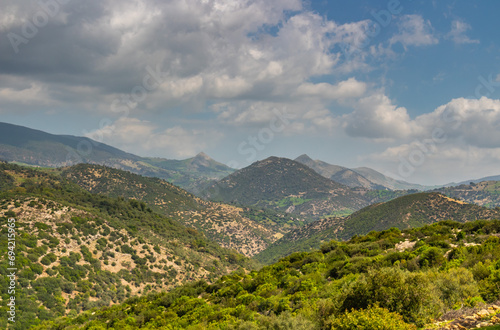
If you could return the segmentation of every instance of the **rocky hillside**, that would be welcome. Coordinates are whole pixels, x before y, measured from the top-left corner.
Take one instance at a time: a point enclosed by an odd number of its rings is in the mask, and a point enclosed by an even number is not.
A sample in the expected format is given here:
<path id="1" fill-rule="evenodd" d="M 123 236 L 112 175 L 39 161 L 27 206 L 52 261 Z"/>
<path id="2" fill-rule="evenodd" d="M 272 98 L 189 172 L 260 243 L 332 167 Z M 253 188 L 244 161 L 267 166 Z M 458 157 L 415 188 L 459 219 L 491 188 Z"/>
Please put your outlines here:
<path id="1" fill-rule="evenodd" d="M 3 184 L 0 193 L 0 217 L 2 221 L 0 242 L 1 255 L 7 256 L 8 223 L 15 223 L 15 266 L 17 270 L 16 304 L 18 311 L 17 329 L 26 329 L 40 321 L 67 314 L 74 315 L 90 308 L 118 303 L 132 296 L 158 290 L 169 290 L 186 282 L 201 279 L 210 282 L 222 275 L 237 269 L 252 269 L 256 264 L 233 250 L 224 249 L 198 232 L 154 211 L 143 202 L 91 194 L 60 177 L 24 167 L 0 163 L 0 170 Z M 8 299 L 8 278 L 2 275 L 0 282 L 3 300 Z M 4 275 L 12 265 L 7 258 L 1 258 L 0 271 Z M 1 312 L 6 315 L 6 304 L 2 303 Z M 0 327 L 5 328 L 5 318 L 0 321 Z"/>
<path id="2" fill-rule="evenodd" d="M 297 217 L 267 210 L 255 210 L 219 203 L 205 201 L 161 179 L 144 177 L 128 172 L 97 165 L 82 164 L 61 170 L 61 176 L 77 184 L 92 193 L 103 194 L 113 197 L 132 198 L 144 202 L 154 210 L 167 216 L 187 226 L 198 230 L 224 247 L 233 249 L 247 256 L 251 256 L 263 250 L 270 244 L 287 232 L 303 224 L 303 220 Z"/>
<path id="3" fill-rule="evenodd" d="M 68 317 L 45 323 L 37 329 L 90 328 L 122 329 L 126 327 L 144 329 L 160 328 L 189 329 L 374 329 L 401 330 L 432 329 L 466 329 L 494 324 L 500 321 L 497 301 L 500 295 L 500 222 L 495 220 L 462 223 L 447 221 L 401 231 L 396 228 L 355 237 L 346 242 L 332 241 L 326 242 L 316 251 L 295 253 L 271 265 L 250 273 L 238 272 L 222 277 L 212 285 L 202 282 L 191 283 L 167 293 L 158 293 L 128 300 L 123 304 L 83 313 L 77 317 Z"/>

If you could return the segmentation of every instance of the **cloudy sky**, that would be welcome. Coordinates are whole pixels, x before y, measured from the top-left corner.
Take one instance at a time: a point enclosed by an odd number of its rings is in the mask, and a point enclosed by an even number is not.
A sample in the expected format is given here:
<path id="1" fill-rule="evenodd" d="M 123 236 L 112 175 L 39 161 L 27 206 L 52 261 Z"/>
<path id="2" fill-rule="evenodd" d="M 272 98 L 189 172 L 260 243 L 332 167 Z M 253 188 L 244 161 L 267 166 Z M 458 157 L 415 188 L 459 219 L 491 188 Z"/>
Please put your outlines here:
<path id="1" fill-rule="evenodd" d="M 381 1 L 221 0 L 0 0 L 0 121 L 26 126 L 57 134 L 84 135 L 139 155 L 183 159 L 203 151 L 219 161 L 238 168 L 272 155 L 294 158 L 306 152 L 313 158 L 348 167 L 368 166 L 399 179 L 426 184 L 438 184 L 500 174 L 500 26 L 498 1 L 449 1 L 385 0 Z"/>

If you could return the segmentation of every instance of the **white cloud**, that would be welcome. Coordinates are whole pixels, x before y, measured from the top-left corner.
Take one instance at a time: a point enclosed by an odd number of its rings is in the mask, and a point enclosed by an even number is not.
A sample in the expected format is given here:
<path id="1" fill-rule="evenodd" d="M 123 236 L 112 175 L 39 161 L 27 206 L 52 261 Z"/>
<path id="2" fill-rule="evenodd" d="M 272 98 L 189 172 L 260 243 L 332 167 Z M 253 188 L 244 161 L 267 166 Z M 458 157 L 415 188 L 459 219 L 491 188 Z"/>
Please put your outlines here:
<path id="1" fill-rule="evenodd" d="M 325 99 L 332 99 L 337 100 L 362 97 L 361 96 L 365 93 L 367 88 L 366 83 L 357 81 L 355 78 L 349 78 L 348 80 L 342 81 L 335 85 L 327 83 L 317 83 L 319 84 L 305 83 L 301 84 L 297 89 L 296 95 L 307 96 L 318 96 Z"/>
<path id="2" fill-rule="evenodd" d="M 391 125 L 384 127 L 389 131 L 393 131 L 398 128 L 407 127 L 408 134 L 401 134 L 397 144 L 387 147 L 384 151 L 370 154 L 364 160 L 393 170 L 388 174 L 402 179 L 443 184 L 461 177 L 465 180 L 488 175 L 498 175 L 498 163 L 500 159 L 500 101 L 483 97 L 479 99 L 471 99 L 459 98 L 437 108 L 433 112 L 419 116 L 412 120 L 406 116 L 401 116 L 399 121 L 392 121 Z M 373 138 L 382 138 L 386 136 L 381 129 L 377 130 L 368 128 L 364 131 L 358 127 L 363 136 L 369 136 L 369 132 L 379 132 Z M 377 122 L 381 122 L 374 110 L 373 116 L 366 114 L 365 121 L 370 122 L 368 118 Z M 468 178 L 462 177 L 463 173 L 470 173 Z M 481 172 L 477 173 L 478 168 Z"/>
<path id="3" fill-rule="evenodd" d="M 422 16 L 418 15 L 403 15 L 398 23 L 399 33 L 393 36 L 390 40 L 390 44 L 400 43 L 406 48 L 409 46 L 426 46 L 436 44 L 438 43 L 438 39 L 434 36 L 433 32 L 433 28 L 429 20 L 424 20 Z"/>
<path id="4" fill-rule="evenodd" d="M 462 21 L 458 20 L 454 20 L 451 24 L 451 31 L 445 36 L 450 39 L 455 43 L 458 44 L 467 44 L 476 43 L 476 44 L 480 42 L 479 40 L 474 40 L 465 35 L 465 32 L 471 29 L 470 25 Z"/>
<path id="5" fill-rule="evenodd" d="M 148 121 L 132 118 L 124 117 L 119 119 L 112 124 L 87 134 L 86 136 L 117 147 L 123 150 L 140 155 L 159 155 L 163 156 L 167 155 L 172 158 L 186 158 L 194 155 L 214 145 L 223 137 L 222 133 L 213 130 L 199 129 L 186 129 L 180 126 L 176 126 L 165 129 L 160 129 L 154 124 Z"/>
<path id="6" fill-rule="evenodd" d="M 414 129 L 409 116 L 405 108 L 395 106 L 388 97 L 381 93 L 376 93 L 358 101 L 353 112 L 343 117 L 344 123 L 344 127 L 348 135 L 355 137 L 361 137 L 379 140 L 397 139 L 409 137 L 413 133 Z"/>

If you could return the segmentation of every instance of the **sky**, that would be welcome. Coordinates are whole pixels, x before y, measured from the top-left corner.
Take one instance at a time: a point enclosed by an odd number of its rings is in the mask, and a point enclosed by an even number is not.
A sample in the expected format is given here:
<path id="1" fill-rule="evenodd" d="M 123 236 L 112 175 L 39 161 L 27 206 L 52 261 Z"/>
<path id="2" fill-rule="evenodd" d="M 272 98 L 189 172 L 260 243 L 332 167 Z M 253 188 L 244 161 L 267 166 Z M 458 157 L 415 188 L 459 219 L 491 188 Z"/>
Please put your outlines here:
<path id="1" fill-rule="evenodd" d="M 302 154 L 331 163 L 352 168 L 366 166 L 398 179 L 423 184 L 443 184 L 500 174 L 500 19 L 500 2 L 492 0 L 475 1 L 359 0 L 346 1 L 258 0 L 41 0 L 0 0 L 0 121 L 29 127 L 55 134 L 86 136 L 137 155 L 181 159 L 191 157 L 202 151 L 219 161 L 237 169 L 273 155 L 293 159 Z"/>

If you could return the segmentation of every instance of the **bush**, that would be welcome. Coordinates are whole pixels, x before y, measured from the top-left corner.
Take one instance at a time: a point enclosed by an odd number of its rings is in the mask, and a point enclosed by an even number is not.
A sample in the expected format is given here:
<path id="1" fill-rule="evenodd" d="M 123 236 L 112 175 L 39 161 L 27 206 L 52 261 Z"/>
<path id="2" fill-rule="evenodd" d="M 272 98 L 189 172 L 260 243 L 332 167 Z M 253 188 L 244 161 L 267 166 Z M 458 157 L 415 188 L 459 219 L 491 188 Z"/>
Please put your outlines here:
<path id="1" fill-rule="evenodd" d="M 404 322 L 402 316 L 396 313 L 390 312 L 386 309 L 375 306 L 367 309 L 357 310 L 352 310 L 351 312 L 347 312 L 339 317 L 331 316 L 329 322 L 331 329 L 346 330 L 412 330 L 417 328 L 413 325 L 411 325 Z"/>

